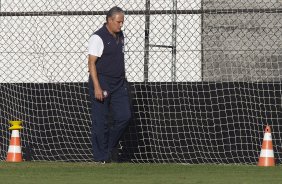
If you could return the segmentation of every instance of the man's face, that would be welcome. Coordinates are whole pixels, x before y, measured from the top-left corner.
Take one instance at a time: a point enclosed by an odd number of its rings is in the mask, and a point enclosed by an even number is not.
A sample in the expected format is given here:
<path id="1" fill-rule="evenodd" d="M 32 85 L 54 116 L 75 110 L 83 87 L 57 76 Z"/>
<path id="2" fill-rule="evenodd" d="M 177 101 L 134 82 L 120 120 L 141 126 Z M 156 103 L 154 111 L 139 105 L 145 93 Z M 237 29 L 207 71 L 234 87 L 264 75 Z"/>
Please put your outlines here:
<path id="1" fill-rule="evenodd" d="M 117 13 L 115 14 L 111 17 L 108 18 L 108 25 L 111 32 L 115 33 L 120 32 L 124 22 L 124 14 L 122 13 Z"/>

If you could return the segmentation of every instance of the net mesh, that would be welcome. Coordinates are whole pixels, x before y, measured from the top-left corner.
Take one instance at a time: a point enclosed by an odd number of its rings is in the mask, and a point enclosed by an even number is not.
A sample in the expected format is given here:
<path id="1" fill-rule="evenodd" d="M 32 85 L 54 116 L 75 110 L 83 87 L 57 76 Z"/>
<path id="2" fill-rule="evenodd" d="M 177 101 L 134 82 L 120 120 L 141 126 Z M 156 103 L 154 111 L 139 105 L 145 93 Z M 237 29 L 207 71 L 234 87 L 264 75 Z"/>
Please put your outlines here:
<path id="1" fill-rule="evenodd" d="M 24 159 L 31 160 L 91 161 L 92 157 L 90 137 L 90 128 L 91 124 L 89 111 L 87 53 L 88 40 L 91 34 L 105 23 L 105 13 L 113 6 L 118 5 L 126 11 L 124 30 L 125 36 L 125 57 L 127 78 L 130 83 L 133 119 L 119 145 L 119 156 L 121 160 L 135 162 L 225 163 L 242 163 L 253 164 L 257 162 L 263 137 L 264 125 L 271 124 L 274 148 L 277 164 L 281 159 L 281 111 L 281 76 L 282 58 L 281 53 L 282 1 L 249 0 L 245 1 L 205 0 L 200 1 L 180 0 L 128 0 L 102 1 L 38 0 L 14 1 L 0 0 L 0 104 L 1 132 L 0 159 L 5 160 L 9 144 L 10 135 L 8 120 L 22 120 L 24 128 L 21 132 L 22 146 Z"/>

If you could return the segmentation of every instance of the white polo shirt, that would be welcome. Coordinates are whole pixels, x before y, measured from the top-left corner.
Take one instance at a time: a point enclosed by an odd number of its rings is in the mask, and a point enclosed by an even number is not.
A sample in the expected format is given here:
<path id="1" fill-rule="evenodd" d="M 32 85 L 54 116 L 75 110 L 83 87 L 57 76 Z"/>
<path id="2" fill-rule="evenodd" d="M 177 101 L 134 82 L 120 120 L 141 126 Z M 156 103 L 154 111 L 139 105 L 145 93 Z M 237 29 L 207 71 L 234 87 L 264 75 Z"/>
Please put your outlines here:
<path id="1" fill-rule="evenodd" d="M 104 49 L 104 45 L 102 40 L 99 35 L 94 34 L 90 37 L 89 42 L 88 49 L 88 53 L 89 55 L 93 55 L 99 57 L 101 57 L 102 54 Z"/>

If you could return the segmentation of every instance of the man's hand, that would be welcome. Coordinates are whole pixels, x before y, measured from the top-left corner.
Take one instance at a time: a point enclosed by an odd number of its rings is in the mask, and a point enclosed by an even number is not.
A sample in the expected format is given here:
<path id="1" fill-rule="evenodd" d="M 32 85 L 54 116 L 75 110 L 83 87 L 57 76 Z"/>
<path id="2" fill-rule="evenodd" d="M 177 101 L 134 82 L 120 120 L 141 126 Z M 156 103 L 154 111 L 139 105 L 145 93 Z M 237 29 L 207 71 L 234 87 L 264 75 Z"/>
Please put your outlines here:
<path id="1" fill-rule="evenodd" d="M 94 94 L 96 99 L 100 101 L 103 101 L 104 100 L 103 91 L 100 87 L 96 87 L 94 93 L 96 94 Z"/>

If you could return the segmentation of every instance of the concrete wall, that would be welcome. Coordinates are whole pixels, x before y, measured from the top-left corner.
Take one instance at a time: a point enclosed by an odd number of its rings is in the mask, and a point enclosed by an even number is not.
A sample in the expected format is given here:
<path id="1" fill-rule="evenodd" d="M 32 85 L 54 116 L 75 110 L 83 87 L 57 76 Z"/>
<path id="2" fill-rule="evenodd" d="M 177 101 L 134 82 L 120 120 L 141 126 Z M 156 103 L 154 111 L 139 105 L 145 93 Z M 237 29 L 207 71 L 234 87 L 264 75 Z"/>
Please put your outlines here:
<path id="1" fill-rule="evenodd" d="M 281 8 L 282 2 L 281 0 L 243 0 L 245 1 L 239 0 L 231 0 L 233 1 L 227 0 L 202 0 L 204 8 L 205 9 L 258 9 L 263 8 L 261 9 L 272 8 Z"/>
<path id="2" fill-rule="evenodd" d="M 249 13 L 223 14 L 204 14 L 203 19 L 203 32 L 202 36 L 203 50 L 203 81 L 280 81 L 282 73 L 282 45 L 282 14 L 278 13 Z M 282 8 L 282 3 L 278 1 L 247 1 L 226 1 L 220 0 L 218 1 L 204 1 L 204 9 L 214 9 L 215 7 L 219 9 L 225 9 L 229 8 L 236 9 L 243 8 L 247 9 L 258 8 Z"/>

